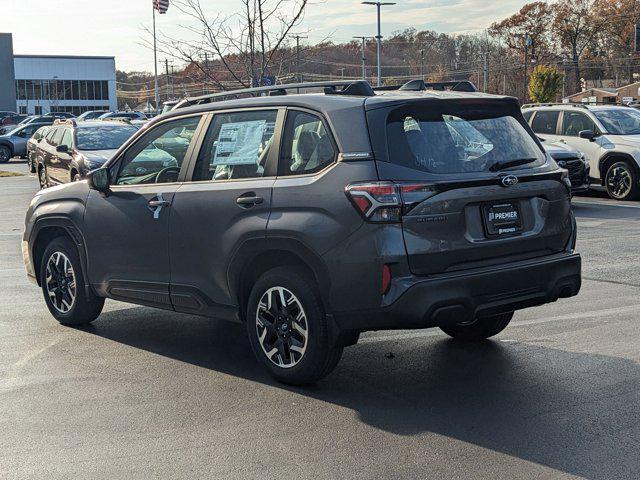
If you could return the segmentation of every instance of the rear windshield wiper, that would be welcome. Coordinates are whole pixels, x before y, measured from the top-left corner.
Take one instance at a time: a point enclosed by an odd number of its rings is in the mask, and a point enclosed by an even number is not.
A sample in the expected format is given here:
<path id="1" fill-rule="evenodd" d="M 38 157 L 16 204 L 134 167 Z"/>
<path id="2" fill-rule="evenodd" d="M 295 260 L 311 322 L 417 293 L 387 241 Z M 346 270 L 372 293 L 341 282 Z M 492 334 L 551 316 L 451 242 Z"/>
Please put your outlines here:
<path id="1" fill-rule="evenodd" d="M 489 171 L 494 172 L 526 164 L 535 162 L 538 158 L 523 158 L 521 159 L 516 159 L 504 162 L 497 162 L 493 164 L 489 167 Z"/>

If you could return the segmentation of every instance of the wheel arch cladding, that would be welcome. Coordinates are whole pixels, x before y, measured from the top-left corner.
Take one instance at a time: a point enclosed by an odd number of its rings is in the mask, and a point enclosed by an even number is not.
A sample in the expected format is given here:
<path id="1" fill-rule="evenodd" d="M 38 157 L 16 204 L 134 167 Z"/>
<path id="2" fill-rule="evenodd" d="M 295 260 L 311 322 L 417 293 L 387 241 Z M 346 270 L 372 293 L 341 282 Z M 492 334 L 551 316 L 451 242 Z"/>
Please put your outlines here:
<path id="1" fill-rule="evenodd" d="M 272 268 L 287 266 L 302 268 L 317 284 L 324 307 L 328 311 L 330 307 L 327 302 L 330 285 L 328 271 L 322 260 L 307 247 L 295 240 L 276 238 L 245 243 L 233 257 L 229 265 L 228 274 L 230 292 L 232 297 L 238 300 L 241 319 L 244 320 L 247 301 L 254 284 L 261 275 Z"/>
<path id="2" fill-rule="evenodd" d="M 36 223 L 34 227 L 32 247 L 31 248 L 34 271 L 38 285 L 41 285 L 40 276 L 40 270 L 43 256 L 46 249 L 50 242 L 59 237 L 66 237 L 77 247 L 80 259 L 83 276 L 87 283 L 86 270 L 86 253 L 84 250 L 84 242 L 79 231 L 71 221 L 60 218 L 46 219 L 46 218 Z"/>
<path id="3" fill-rule="evenodd" d="M 628 161 L 635 170 L 636 174 L 640 174 L 640 169 L 636 161 L 633 156 L 627 153 L 619 152 L 609 152 L 603 155 L 599 161 L 599 168 L 601 184 L 604 185 L 607 171 L 611 165 L 617 162 L 622 161 Z"/>

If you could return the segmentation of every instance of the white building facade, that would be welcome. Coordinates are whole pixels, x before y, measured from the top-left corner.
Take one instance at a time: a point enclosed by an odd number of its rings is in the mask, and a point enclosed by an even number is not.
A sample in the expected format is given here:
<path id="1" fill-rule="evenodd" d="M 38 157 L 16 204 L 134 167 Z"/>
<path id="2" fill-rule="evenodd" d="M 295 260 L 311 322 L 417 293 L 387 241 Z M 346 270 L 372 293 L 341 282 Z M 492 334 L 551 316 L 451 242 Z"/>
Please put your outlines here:
<path id="1" fill-rule="evenodd" d="M 14 55 L 12 37 L 10 33 L 0 33 L 0 110 L 16 111 L 25 114 L 43 114 L 51 112 L 67 112 L 77 115 L 88 110 L 117 110 L 115 57 L 48 55 Z"/>
<path id="2" fill-rule="evenodd" d="M 67 112 L 77 115 L 88 110 L 117 110 L 115 62 L 114 57 L 54 56 L 14 55 L 14 61 L 16 104 L 19 113 L 32 114 L 42 114 L 50 112 Z"/>

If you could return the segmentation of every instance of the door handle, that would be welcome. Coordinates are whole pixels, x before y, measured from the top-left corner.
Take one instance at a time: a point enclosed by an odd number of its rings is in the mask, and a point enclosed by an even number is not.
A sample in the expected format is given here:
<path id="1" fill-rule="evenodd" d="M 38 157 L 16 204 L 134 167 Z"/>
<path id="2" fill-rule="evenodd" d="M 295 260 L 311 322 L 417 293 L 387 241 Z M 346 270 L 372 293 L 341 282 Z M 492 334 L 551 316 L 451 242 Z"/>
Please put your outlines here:
<path id="1" fill-rule="evenodd" d="M 148 207 L 153 213 L 153 219 L 159 219 L 160 214 L 163 208 L 167 208 L 171 206 L 171 202 L 163 198 L 162 193 L 158 193 L 154 199 L 148 201 Z"/>
<path id="2" fill-rule="evenodd" d="M 241 196 L 236 199 L 236 203 L 241 207 L 248 208 L 257 205 L 262 204 L 264 201 L 263 197 L 255 196 Z"/>
<path id="3" fill-rule="evenodd" d="M 148 206 L 153 209 L 160 207 L 168 207 L 172 204 L 169 201 L 165 200 L 151 200 L 148 202 Z"/>

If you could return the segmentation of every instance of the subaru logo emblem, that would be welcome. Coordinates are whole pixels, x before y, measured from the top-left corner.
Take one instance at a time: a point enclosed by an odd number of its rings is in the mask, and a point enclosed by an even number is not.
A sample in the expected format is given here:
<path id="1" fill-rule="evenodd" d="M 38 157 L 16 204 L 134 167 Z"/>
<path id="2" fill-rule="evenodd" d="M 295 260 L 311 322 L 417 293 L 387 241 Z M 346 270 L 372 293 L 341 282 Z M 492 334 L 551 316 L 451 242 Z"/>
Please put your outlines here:
<path id="1" fill-rule="evenodd" d="M 519 178 L 514 175 L 507 175 L 502 178 L 502 182 L 503 186 L 507 187 L 516 185 L 517 184 L 519 180 L 517 179 Z"/>

